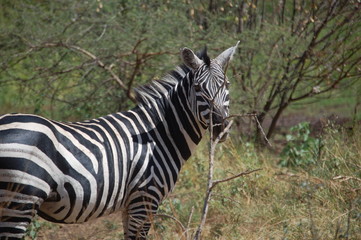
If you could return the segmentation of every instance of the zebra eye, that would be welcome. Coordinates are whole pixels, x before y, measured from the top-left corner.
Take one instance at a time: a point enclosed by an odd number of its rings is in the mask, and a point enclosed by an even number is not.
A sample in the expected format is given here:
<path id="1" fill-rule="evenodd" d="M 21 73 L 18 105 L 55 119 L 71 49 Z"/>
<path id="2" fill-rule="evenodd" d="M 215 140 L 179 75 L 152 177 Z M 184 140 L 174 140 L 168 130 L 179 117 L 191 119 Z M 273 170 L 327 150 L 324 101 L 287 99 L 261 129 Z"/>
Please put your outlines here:
<path id="1" fill-rule="evenodd" d="M 199 84 L 195 84 L 194 87 L 194 88 L 196 91 L 200 91 L 201 90 L 201 86 Z"/>

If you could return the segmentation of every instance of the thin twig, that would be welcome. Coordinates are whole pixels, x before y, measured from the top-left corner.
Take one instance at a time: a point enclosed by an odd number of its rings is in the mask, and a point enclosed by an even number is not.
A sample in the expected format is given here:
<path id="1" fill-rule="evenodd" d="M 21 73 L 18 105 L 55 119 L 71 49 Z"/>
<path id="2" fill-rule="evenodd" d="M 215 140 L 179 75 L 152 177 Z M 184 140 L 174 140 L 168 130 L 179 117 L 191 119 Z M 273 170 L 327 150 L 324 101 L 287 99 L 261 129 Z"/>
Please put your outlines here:
<path id="1" fill-rule="evenodd" d="M 90 52 L 78 46 L 74 45 L 70 45 L 62 42 L 57 42 L 59 43 L 46 43 L 42 45 L 39 47 L 34 47 L 32 48 L 37 48 L 58 47 L 64 47 L 69 49 L 74 50 L 90 58 L 95 61 L 98 66 L 104 69 L 109 72 L 112 77 L 119 85 L 122 89 L 128 92 L 128 88 L 127 87 L 124 83 L 112 69 L 112 63 L 108 66 L 103 63 L 99 58 Z M 133 93 L 129 93 L 128 96 L 131 101 L 136 102 L 136 99 Z"/>
<path id="2" fill-rule="evenodd" d="M 272 145 L 269 141 L 260 123 L 257 117 L 258 116 L 254 116 L 254 118 L 257 123 L 257 125 L 264 137 L 264 138 L 270 147 L 272 147 Z"/>
<path id="3" fill-rule="evenodd" d="M 165 214 L 156 214 L 152 216 L 159 217 L 163 217 L 172 219 L 174 221 L 181 227 L 182 231 L 182 232 L 186 232 L 186 228 L 182 223 L 182 222 L 175 217 L 171 215 Z"/>
<path id="4" fill-rule="evenodd" d="M 254 117 L 258 115 L 255 113 L 246 113 L 244 114 L 233 114 L 229 115 L 226 119 L 238 117 Z"/>
<path id="5" fill-rule="evenodd" d="M 318 231 L 315 224 L 314 219 L 313 213 L 311 207 L 311 196 L 309 196 L 307 202 L 307 206 L 310 220 L 310 224 L 309 225 L 310 231 L 312 238 L 312 240 L 317 240 L 319 239 L 318 232 Z"/>
<path id="6" fill-rule="evenodd" d="M 333 240 L 337 240 L 339 238 L 339 234 L 341 222 L 339 219 L 337 222 L 335 233 Z"/>
<path id="7" fill-rule="evenodd" d="M 97 41 L 99 41 L 104 35 L 106 31 L 108 25 L 106 24 L 105 23 L 103 30 L 101 34 L 96 40 Z"/>
<path id="8" fill-rule="evenodd" d="M 219 143 L 219 142 L 222 138 L 229 130 L 233 123 L 233 121 L 232 119 L 229 123 L 219 135 L 218 135 L 213 144 L 214 146 Z"/>
<path id="9" fill-rule="evenodd" d="M 352 200 L 350 198 L 349 207 L 349 208 L 347 216 L 347 223 L 345 235 L 346 236 L 346 240 L 350 239 L 349 238 L 349 233 L 351 225 L 351 215 L 353 208 Z"/>
<path id="10" fill-rule="evenodd" d="M 189 228 L 191 221 L 194 211 L 194 206 L 192 206 L 189 216 L 186 227 L 186 229 L 190 229 Z"/>
<path id="11" fill-rule="evenodd" d="M 253 117 L 255 120 L 257 124 L 257 126 L 260 130 L 264 138 L 270 147 L 272 147 L 272 145 L 268 139 L 266 135 L 262 126 L 259 121 L 256 113 L 247 113 L 245 114 L 233 114 L 227 117 L 226 119 L 238 117 Z"/>
<path id="12" fill-rule="evenodd" d="M 206 221 L 207 213 L 208 213 L 209 203 L 211 199 L 212 193 L 213 188 L 218 184 L 224 182 L 232 180 L 239 177 L 247 175 L 260 170 L 261 169 L 250 170 L 235 175 L 228 178 L 223 179 L 214 181 L 213 178 L 213 174 L 214 158 L 216 146 L 222 138 L 229 130 L 233 123 L 233 119 L 230 122 L 225 128 L 217 137 L 213 142 L 212 138 L 213 140 L 213 129 L 212 114 L 213 110 L 211 107 L 210 116 L 210 136 L 209 159 L 209 167 L 208 178 L 207 189 L 202 212 L 201 221 L 198 227 L 194 237 L 194 240 L 196 240 L 200 239 L 201 234 Z"/>
<path id="13" fill-rule="evenodd" d="M 229 181 L 243 176 L 248 175 L 255 172 L 262 170 L 263 169 L 259 168 L 258 169 L 243 171 L 245 172 L 241 172 L 230 177 L 229 177 L 222 179 L 213 181 L 212 189 L 213 188 L 217 185 L 217 184 Z"/>
<path id="14" fill-rule="evenodd" d="M 209 142 L 209 162 L 208 177 L 206 195 L 204 201 L 201 218 L 201 221 L 198 227 L 194 237 L 194 240 L 196 240 L 200 239 L 201 234 L 206 221 L 206 219 L 208 211 L 209 203 L 211 196 L 212 192 L 211 188 L 212 184 L 213 173 L 214 155 L 215 147 L 218 142 L 219 142 L 218 137 L 214 142 L 213 139 L 213 104 L 211 106 L 209 120 L 210 141 Z M 225 134 L 223 130 L 221 134 Z M 212 103 L 215 101 L 210 102 Z"/>
<path id="15" fill-rule="evenodd" d="M 116 82 L 117 82 L 122 89 L 128 92 L 128 97 L 134 102 L 136 102 L 135 96 L 131 93 L 129 92 L 127 87 L 124 83 L 112 69 L 112 65 L 106 66 L 101 60 L 91 53 L 77 46 L 71 45 L 67 45 L 68 48 L 76 50 L 91 58 L 102 68 L 108 71 Z"/>

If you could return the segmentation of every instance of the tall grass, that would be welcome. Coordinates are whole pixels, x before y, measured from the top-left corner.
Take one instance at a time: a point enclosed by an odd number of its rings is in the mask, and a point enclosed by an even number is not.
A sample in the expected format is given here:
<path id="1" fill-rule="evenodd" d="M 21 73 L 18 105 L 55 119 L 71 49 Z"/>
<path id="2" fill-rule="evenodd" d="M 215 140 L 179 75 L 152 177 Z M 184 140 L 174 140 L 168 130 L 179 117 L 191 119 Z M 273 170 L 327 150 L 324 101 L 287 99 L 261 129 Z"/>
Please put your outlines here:
<path id="1" fill-rule="evenodd" d="M 224 184 L 216 188 L 213 196 L 206 228 L 203 234 L 204 239 L 358 239 L 361 235 L 361 146 L 360 129 L 356 129 L 352 133 L 333 127 L 328 127 L 320 138 L 321 144 L 320 152 L 316 161 L 307 165 L 295 166 L 288 168 L 279 166 L 280 156 L 266 150 L 257 152 L 250 142 L 243 145 L 230 141 L 220 147 L 218 151 L 218 159 L 216 168 L 216 177 L 221 178 L 248 169 L 262 168 L 261 171 Z M 190 226 L 193 230 L 198 225 L 206 180 L 206 167 L 207 153 L 204 146 L 185 167 L 175 191 L 163 205 L 161 211 L 177 216 L 182 222 L 187 223 L 192 207 L 195 208 Z M 171 226 L 163 220 L 156 225 L 156 232 L 166 239 L 172 239 L 174 232 L 170 232 Z"/>
<path id="2" fill-rule="evenodd" d="M 238 179 L 218 185 L 214 190 L 206 225 L 202 235 L 202 239 L 222 239 L 226 240 L 259 239 L 295 240 L 304 239 L 340 239 L 356 240 L 361 238 L 361 141 L 360 135 L 361 129 L 354 129 L 351 133 L 331 126 L 326 128 L 320 139 L 321 147 L 317 160 L 306 165 L 297 165 L 285 167 L 280 167 L 281 156 L 269 150 L 256 150 L 252 143 L 243 144 L 230 140 L 218 147 L 214 178 L 219 179 L 247 169 L 263 168 L 262 170 Z M 208 154 L 207 143 L 203 142 L 193 158 L 188 161 L 181 173 L 175 190 L 160 207 L 160 213 L 177 218 L 187 229 L 189 240 L 199 224 L 207 179 L 207 164 Z M 116 214 L 106 218 L 102 218 L 93 223 L 88 223 L 75 226 L 64 226 L 60 228 L 44 227 L 40 230 L 38 239 L 45 239 L 63 237 L 70 239 L 118 239 L 122 235 L 121 216 Z M 154 217 L 154 222 L 149 239 L 186 239 L 184 231 L 177 222 L 168 217 Z"/>

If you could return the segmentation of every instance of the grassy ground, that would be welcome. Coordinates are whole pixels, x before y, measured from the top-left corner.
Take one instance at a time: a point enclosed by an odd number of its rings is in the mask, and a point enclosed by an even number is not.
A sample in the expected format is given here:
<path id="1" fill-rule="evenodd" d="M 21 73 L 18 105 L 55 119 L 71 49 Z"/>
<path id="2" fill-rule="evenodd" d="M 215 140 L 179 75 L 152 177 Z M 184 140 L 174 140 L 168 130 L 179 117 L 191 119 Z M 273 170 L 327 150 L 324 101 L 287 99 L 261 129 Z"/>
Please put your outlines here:
<path id="1" fill-rule="evenodd" d="M 333 91 L 329 93 L 311 98 L 303 100 L 292 105 L 286 110 L 286 115 L 294 115 L 298 117 L 301 115 L 307 117 L 328 118 L 332 116 L 335 117 L 361 120 L 361 107 L 360 103 L 361 99 L 359 95 L 361 88 L 361 84 L 356 84 L 351 88 L 347 88 L 341 91 Z"/>
<path id="2" fill-rule="evenodd" d="M 229 140 L 224 144 L 219 146 L 215 169 L 215 179 L 223 178 L 247 169 L 263 168 L 262 170 L 247 176 L 218 185 L 215 189 L 202 239 L 270 239 L 294 240 L 299 239 L 361 239 L 361 148 L 360 129 L 356 129 L 352 132 L 348 132 L 332 127 L 328 127 L 322 137 L 317 154 L 314 162 L 301 159 L 300 164 L 291 164 L 287 167 L 279 167 L 281 156 L 266 150 L 256 150 L 251 143 L 242 144 Z M 150 239 L 186 239 L 186 235 L 190 238 L 199 224 L 207 177 L 208 159 L 206 142 L 204 143 L 183 169 L 175 190 L 160 208 L 160 213 L 175 216 L 187 229 L 187 235 L 177 222 L 167 217 L 155 217 Z M 39 220 L 34 228 L 38 234 L 38 239 L 68 239 L 72 240 L 121 239 L 122 234 L 121 215 L 114 214 L 89 223 L 80 225 L 58 225 Z"/>

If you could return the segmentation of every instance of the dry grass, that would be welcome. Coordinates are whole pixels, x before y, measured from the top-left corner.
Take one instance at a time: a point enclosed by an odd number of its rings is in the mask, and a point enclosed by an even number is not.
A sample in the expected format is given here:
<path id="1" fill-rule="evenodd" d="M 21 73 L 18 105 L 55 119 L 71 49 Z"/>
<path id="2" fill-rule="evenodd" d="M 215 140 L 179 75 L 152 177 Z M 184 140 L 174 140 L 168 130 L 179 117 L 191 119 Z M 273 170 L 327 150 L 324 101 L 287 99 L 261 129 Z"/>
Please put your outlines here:
<path id="1" fill-rule="evenodd" d="M 356 240 L 361 238 L 361 139 L 358 131 L 351 136 L 341 131 L 332 130 L 322 138 L 324 146 L 318 162 L 307 167 L 284 168 L 278 167 L 279 156 L 265 151 L 260 152 L 255 150 L 252 144 L 241 145 L 235 142 L 228 142 L 219 148 L 215 170 L 215 178 L 223 178 L 243 170 L 249 169 L 262 168 L 259 172 L 221 184 L 215 188 L 205 228 L 202 235 L 204 239 L 240 240 L 245 239 L 280 239 L 285 240 L 312 239 L 341 239 Z M 204 144 L 184 168 L 174 192 L 161 206 L 160 212 L 174 216 L 187 227 L 192 206 L 194 209 L 188 229 L 189 237 L 193 234 L 199 223 L 205 190 L 207 163 L 207 146 Z M 121 239 L 122 233 L 121 216 L 114 214 L 83 225 L 65 225 L 45 224 L 40 229 L 38 239 L 67 239 L 74 240 L 89 239 Z M 160 217 L 155 219 L 154 226 L 151 231 L 150 239 L 185 239 L 185 235 L 179 225 L 169 218 Z"/>

